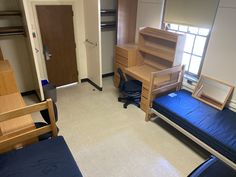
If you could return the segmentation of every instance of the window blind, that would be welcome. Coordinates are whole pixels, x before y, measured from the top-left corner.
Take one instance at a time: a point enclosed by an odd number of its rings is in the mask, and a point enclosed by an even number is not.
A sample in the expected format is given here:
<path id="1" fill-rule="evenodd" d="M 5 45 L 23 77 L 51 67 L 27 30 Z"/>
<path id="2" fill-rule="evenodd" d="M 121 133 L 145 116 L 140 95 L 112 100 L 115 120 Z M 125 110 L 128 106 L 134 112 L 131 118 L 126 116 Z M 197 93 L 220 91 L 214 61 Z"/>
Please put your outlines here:
<path id="1" fill-rule="evenodd" d="M 210 29 L 212 27 L 217 9 L 218 8 L 219 0 L 166 0 L 166 5 L 165 9 L 164 22 L 166 23 L 183 24 L 181 25 L 194 26 L 204 28 L 208 28 Z"/>

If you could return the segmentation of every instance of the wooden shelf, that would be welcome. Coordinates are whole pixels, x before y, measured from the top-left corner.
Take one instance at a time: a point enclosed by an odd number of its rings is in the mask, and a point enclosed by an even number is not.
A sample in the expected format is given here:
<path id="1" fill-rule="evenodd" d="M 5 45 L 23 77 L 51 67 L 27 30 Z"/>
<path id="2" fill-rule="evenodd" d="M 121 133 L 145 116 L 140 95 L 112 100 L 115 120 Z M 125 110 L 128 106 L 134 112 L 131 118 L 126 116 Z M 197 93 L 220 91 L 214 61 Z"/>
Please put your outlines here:
<path id="1" fill-rule="evenodd" d="M 179 34 L 172 33 L 167 31 L 160 30 L 156 31 L 158 30 L 153 30 L 152 28 L 148 28 L 148 27 L 144 29 L 139 32 L 142 35 L 150 37 L 149 36 L 156 38 L 162 39 L 173 42 L 177 42 L 178 38 L 178 36 Z"/>
<path id="2" fill-rule="evenodd" d="M 21 11 L 14 10 L 16 11 L 13 10 L 11 11 L 0 11 L 0 17 L 3 16 L 21 16 L 22 15 Z"/>
<path id="3" fill-rule="evenodd" d="M 161 58 L 167 60 L 171 62 L 173 62 L 174 58 L 174 52 L 173 50 L 169 50 L 169 49 L 162 46 L 163 47 L 158 46 L 161 48 L 155 47 L 156 48 L 152 47 L 148 46 L 148 47 L 140 45 L 138 49 L 142 52 L 148 54 Z"/>
<path id="4" fill-rule="evenodd" d="M 159 70 L 163 70 L 168 68 L 168 66 L 164 64 L 155 62 L 149 60 L 145 60 L 144 63 L 146 65 L 147 65 L 157 68 Z"/>
<path id="5" fill-rule="evenodd" d="M 116 22 L 114 21 L 107 21 L 105 22 L 101 22 L 101 28 L 103 31 L 108 30 L 115 30 L 116 28 Z"/>
<path id="6" fill-rule="evenodd" d="M 101 16 L 116 16 L 116 10 L 114 9 L 101 9 Z"/>
<path id="7" fill-rule="evenodd" d="M 0 36 L 4 36 L 19 35 L 24 35 L 25 33 L 23 26 L 14 26 L 10 27 L 0 27 Z"/>

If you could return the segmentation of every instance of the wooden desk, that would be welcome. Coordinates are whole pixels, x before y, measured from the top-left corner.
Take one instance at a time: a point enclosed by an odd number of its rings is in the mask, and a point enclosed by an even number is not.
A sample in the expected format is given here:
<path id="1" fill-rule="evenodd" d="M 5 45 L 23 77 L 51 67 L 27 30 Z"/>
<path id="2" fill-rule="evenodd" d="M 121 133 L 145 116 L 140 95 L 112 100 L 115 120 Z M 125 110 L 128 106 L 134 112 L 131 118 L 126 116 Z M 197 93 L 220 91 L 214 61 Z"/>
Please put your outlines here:
<path id="1" fill-rule="evenodd" d="M 14 74 L 10 65 L 8 61 L 6 60 L 2 60 L 4 61 L 0 61 L 0 114 L 20 108 L 22 108 L 26 106 L 22 97 L 17 88 L 15 79 Z M 31 115 L 24 115 L 26 116 L 17 117 L 13 119 L 1 122 L 0 123 L 0 141 L 5 140 L 5 138 L 8 138 L 19 133 L 23 133 L 26 131 L 35 129 L 35 126 L 32 118 Z M 36 139 L 32 139 L 32 140 L 27 141 L 20 144 L 15 147 L 10 148 L 13 149 L 36 141 Z"/>
<path id="2" fill-rule="evenodd" d="M 185 37 L 186 36 L 158 29 L 148 27 L 140 30 L 139 35 L 139 40 L 137 45 L 126 44 L 117 46 L 116 51 L 115 67 L 114 86 L 118 87 L 120 79 L 117 73 L 117 68 L 120 68 L 125 74 L 130 76 L 133 78 L 142 82 L 142 86 L 141 109 L 146 112 L 149 104 L 148 96 L 149 90 L 150 85 L 151 73 L 159 71 L 176 66 L 181 64 L 183 52 L 185 41 Z M 160 78 L 159 77 L 158 82 L 162 82 L 170 80 L 170 76 L 166 77 Z"/>
<path id="3" fill-rule="evenodd" d="M 151 73 L 154 72 L 160 71 L 160 69 L 156 68 L 146 64 L 142 64 L 144 65 L 140 65 L 127 68 L 124 68 L 124 73 L 129 76 L 133 78 L 142 82 L 142 91 L 141 104 L 140 106 L 142 110 L 146 112 L 146 111 L 148 107 L 148 101 L 149 103 L 148 97 L 149 89 L 150 85 Z M 170 77 L 169 76 L 165 76 L 167 77 L 159 78 L 160 83 L 161 82 L 168 81 Z"/>
<path id="4" fill-rule="evenodd" d="M 14 74 L 10 65 L 8 61 L 6 60 L 2 60 L 4 61 L 0 61 L 0 96 L 5 95 L 6 95 L 18 92 L 18 91 Z"/>
<path id="5" fill-rule="evenodd" d="M 0 131 L 2 135 L 4 135 L 18 131 L 21 131 L 25 129 L 33 129 L 35 128 L 33 120 L 31 116 L 32 115 L 25 115 L 27 116 L 18 117 L 14 119 L 2 122 L 0 122 Z M 25 104 L 23 99 L 20 94 L 19 92 L 3 96 L 0 96 L 0 114 L 6 112 L 16 109 L 25 107 Z"/>
<path id="6" fill-rule="evenodd" d="M 130 76 L 133 78 L 142 82 L 145 88 L 148 88 L 150 83 L 150 77 L 152 72 L 160 71 L 158 69 L 149 65 L 144 64 L 144 65 L 135 66 L 127 68 L 124 69 L 125 74 L 129 75 Z"/>

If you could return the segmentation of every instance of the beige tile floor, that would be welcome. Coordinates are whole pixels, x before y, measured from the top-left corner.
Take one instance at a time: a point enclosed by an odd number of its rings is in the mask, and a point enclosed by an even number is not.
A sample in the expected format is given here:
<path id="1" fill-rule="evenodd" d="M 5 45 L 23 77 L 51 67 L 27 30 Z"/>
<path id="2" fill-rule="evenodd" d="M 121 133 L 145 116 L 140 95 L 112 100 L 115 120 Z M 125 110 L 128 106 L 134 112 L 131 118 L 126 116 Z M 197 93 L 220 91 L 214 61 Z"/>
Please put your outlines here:
<path id="1" fill-rule="evenodd" d="M 134 106 L 129 106 L 127 110 L 122 108 L 122 104 L 117 102 L 118 93 L 112 82 L 112 78 L 106 78 L 104 81 L 104 92 L 95 91 L 92 86 L 87 83 L 85 83 L 65 88 L 58 89 L 58 100 L 57 104 L 59 112 L 59 118 L 58 125 L 60 129 L 60 135 L 63 135 L 81 171 L 85 177 L 185 177 L 195 168 L 204 161 L 207 155 L 202 149 L 162 121 L 158 119 L 152 122 L 144 122 L 145 115 L 143 111 Z M 35 96 L 29 96 L 24 98 L 28 104 L 34 103 L 36 99 Z M 40 114 L 34 114 L 33 116 L 37 121 Z"/>

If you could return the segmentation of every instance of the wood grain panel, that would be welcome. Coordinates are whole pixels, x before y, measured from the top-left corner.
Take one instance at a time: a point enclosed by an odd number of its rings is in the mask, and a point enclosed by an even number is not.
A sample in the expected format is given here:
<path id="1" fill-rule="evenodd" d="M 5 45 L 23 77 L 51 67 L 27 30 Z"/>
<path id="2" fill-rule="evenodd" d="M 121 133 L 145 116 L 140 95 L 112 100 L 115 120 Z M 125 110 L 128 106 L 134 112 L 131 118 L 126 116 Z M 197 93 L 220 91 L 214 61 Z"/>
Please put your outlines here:
<path id="1" fill-rule="evenodd" d="M 117 34 L 117 44 L 124 44 L 131 43 L 135 43 L 136 22 L 137 12 L 138 0 L 118 0 L 118 15 Z"/>
<path id="2" fill-rule="evenodd" d="M 16 82 L 13 71 L 12 70 L 8 61 L 6 60 L 4 61 L 0 61 L 0 96 L 10 94 L 17 92 L 18 92 L 18 91 L 17 87 Z"/>
<path id="3" fill-rule="evenodd" d="M 44 50 L 44 54 L 46 51 L 52 55 L 50 59 L 46 59 L 46 65 L 49 81 L 53 84 L 57 86 L 66 85 L 71 83 L 78 82 L 78 76 L 75 47 L 76 49 L 74 34 L 73 16 L 72 5 L 40 5 L 36 7 L 40 29 Z"/>
<path id="4" fill-rule="evenodd" d="M 3 60 L 4 60 L 1 48 L 0 49 L 0 61 Z"/>

